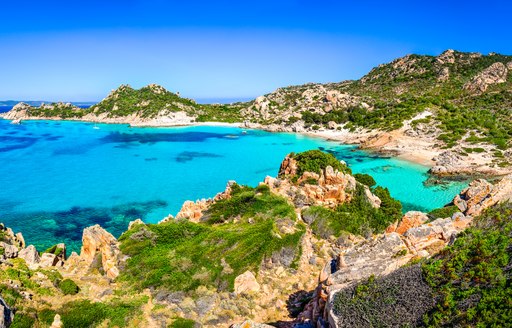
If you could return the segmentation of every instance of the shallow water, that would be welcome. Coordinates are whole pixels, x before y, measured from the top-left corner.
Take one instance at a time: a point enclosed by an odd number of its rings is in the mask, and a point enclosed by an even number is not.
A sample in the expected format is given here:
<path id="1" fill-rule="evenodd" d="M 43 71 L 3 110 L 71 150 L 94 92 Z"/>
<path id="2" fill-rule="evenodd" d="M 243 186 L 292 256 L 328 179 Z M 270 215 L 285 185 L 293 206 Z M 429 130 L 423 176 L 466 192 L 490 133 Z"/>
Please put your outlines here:
<path id="1" fill-rule="evenodd" d="M 402 201 L 406 209 L 430 210 L 448 203 L 458 191 L 464 187 L 464 183 L 453 183 L 447 186 L 424 187 L 427 168 L 392 158 L 384 158 L 360 151 L 355 151 L 354 147 L 293 134 L 267 132 L 224 127 L 136 128 L 120 125 L 94 124 L 77 122 L 31 121 L 16 126 L 0 119 L 0 221 L 24 234 L 26 241 L 41 250 L 58 242 L 65 242 L 72 251 L 80 248 L 82 228 L 98 223 L 117 236 L 125 230 L 129 221 L 139 217 L 148 222 L 156 222 L 169 214 L 176 214 L 184 201 L 211 197 L 224 189 L 228 180 L 235 180 L 239 183 L 255 186 L 268 175 L 275 176 L 282 160 L 287 153 L 319 148 L 330 152 L 347 162 L 355 173 L 361 172 L 371 174 L 379 184 L 389 188 L 392 195 Z"/>

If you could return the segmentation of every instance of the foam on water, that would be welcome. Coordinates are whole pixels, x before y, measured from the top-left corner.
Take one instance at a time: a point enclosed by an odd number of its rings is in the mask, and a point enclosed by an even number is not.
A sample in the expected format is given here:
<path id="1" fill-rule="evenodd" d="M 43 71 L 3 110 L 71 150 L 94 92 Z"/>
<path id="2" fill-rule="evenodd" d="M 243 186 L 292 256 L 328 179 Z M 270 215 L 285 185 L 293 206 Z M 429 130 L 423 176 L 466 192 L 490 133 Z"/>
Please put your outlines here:
<path id="1" fill-rule="evenodd" d="M 371 174 L 379 184 L 389 188 L 392 195 L 402 201 L 407 209 L 429 210 L 444 205 L 463 187 L 464 183 L 427 187 L 423 184 L 428 168 L 395 159 L 378 157 L 355 149 L 351 146 L 293 134 L 267 132 L 224 127 L 135 128 L 122 125 L 96 125 L 77 122 L 33 121 L 15 125 L 0 119 L 0 220 L 17 231 L 22 231 L 28 243 L 34 244 L 41 250 L 58 242 L 65 242 L 73 250 L 79 250 L 82 228 L 98 223 L 117 236 L 125 230 L 129 221 L 140 217 L 147 222 L 156 222 L 169 214 L 176 214 L 184 201 L 211 197 L 224 189 L 228 180 L 235 180 L 239 183 L 255 186 L 267 175 L 275 176 L 282 160 L 287 153 L 319 148 L 332 153 L 349 164 L 353 171 Z"/>

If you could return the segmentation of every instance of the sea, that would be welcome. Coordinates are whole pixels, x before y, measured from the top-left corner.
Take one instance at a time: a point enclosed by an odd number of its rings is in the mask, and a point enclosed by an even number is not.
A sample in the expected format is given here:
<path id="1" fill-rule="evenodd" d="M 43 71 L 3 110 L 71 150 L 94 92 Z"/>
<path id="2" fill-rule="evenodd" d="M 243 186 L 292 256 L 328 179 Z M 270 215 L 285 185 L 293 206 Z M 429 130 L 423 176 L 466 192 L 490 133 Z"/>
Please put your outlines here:
<path id="1" fill-rule="evenodd" d="M 82 229 L 98 223 L 117 237 L 127 228 L 129 222 L 137 218 L 149 223 L 155 223 L 169 215 L 176 215 L 184 201 L 208 198 L 224 190 L 228 180 L 234 180 L 240 184 L 255 186 L 267 176 L 276 176 L 281 162 L 288 153 L 316 149 L 324 150 L 347 162 L 354 173 L 366 173 L 372 175 L 378 184 L 388 188 L 392 196 L 402 201 L 405 210 L 427 211 L 444 205 L 466 186 L 466 182 L 452 182 L 444 184 L 427 184 L 427 167 L 393 158 L 383 157 L 357 149 L 353 146 L 297 134 L 269 132 L 228 127 L 212 127 L 134 128 L 124 125 L 61 121 L 28 121 L 15 125 L 6 120 L 0 120 L 0 222 L 23 234 L 27 244 L 33 244 L 41 251 L 59 242 L 65 242 L 69 251 L 80 251 Z"/>

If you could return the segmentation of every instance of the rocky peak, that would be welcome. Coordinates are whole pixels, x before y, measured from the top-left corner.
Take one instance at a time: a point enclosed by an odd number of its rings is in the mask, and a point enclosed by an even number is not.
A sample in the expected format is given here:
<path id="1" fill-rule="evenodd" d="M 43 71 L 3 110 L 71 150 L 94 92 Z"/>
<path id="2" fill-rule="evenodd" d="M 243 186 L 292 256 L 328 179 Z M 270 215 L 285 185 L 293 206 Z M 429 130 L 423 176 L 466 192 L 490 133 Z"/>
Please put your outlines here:
<path id="1" fill-rule="evenodd" d="M 438 56 L 436 57 L 436 61 L 440 63 L 441 64 L 447 64 L 447 63 L 451 64 L 455 63 L 455 51 L 451 49 L 448 49 Z"/>
<path id="2" fill-rule="evenodd" d="M 165 88 L 157 84 L 149 84 L 149 85 L 145 87 L 147 88 L 153 92 L 153 93 L 158 94 L 163 94 L 169 92 Z"/>
<path id="3" fill-rule="evenodd" d="M 112 99 L 110 98 L 116 99 L 123 93 L 127 91 L 131 91 L 134 89 L 128 84 L 122 84 L 116 89 L 111 90 L 111 91 L 104 100 L 107 99 Z"/>

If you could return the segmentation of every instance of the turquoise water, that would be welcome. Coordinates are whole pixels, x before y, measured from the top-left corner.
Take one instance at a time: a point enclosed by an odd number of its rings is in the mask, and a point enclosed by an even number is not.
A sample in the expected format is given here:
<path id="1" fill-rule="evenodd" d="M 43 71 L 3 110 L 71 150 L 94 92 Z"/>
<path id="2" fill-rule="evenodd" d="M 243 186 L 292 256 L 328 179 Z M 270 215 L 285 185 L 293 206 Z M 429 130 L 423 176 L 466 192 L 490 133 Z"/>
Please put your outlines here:
<path id="1" fill-rule="evenodd" d="M 423 182 L 426 178 L 427 168 L 390 158 L 382 158 L 360 151 L 355 151 L 354 147 L 293 134 L 280 134 L 249 130 L 245 134 L 241 129 L 222 127 L 145 128 L 133 128 L 123 125 L 94 125 L 89 123 L 44 121 L 33 121 L 14 126 L 5 120 L 0 120 L 0 220 L 17 231 L 22 231 L 27 242 L 35 245 L 41 250 L 58 242 L 64 242 L 73 250 L 79 250 L 82 228 L 98 223 L 117 236 L 126 229 L 128 222 L 139 217 L 148 222 L 157 222 L 169 214 L 176 214 L 184 201 L 211 197 L 223 190 L 228 180 L 235 180 L 241 184 L 256 185 L 268 175 L 275 176 L 282 160 L 287 153 L 319 148 L 331 152 L 348 163 L 355 172 L 371 173 L 379 184 L 389 188 L 393 196 L 404 202 L 406 208 L 427 210 L 444 205 L 463 187 L 463 183 L 454 183 L 448 186 L 424 187 Z"/>

